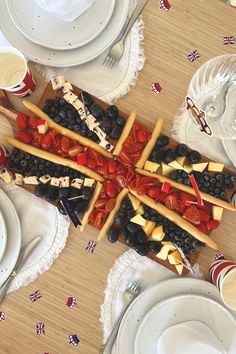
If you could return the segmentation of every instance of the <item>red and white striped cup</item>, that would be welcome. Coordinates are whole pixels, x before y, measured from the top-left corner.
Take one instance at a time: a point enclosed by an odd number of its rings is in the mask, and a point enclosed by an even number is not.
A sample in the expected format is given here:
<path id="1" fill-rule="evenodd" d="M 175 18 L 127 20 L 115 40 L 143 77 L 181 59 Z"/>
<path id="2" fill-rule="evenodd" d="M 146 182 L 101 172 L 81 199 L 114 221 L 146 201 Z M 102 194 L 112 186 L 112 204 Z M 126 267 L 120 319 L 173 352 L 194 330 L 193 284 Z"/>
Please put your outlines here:
<path id="1" fill-rule="evenodd" d="M 235 311 L 236 311 L 236 263 L 225 259 L 222 253 L 220 254 L 216 254 L 213 260 L 213 262 L 209 269 L 209 270 L 213 284 L 215 285 L 220 292 L 221 297 L 226 306 Z"/>
<path id="2" fill-rule="evenodd" d="M 5 90 L 19 97 L 24 97 L 28 96 L 35 90 L 36 86 L 34 79 L 31 73 L 27 64 L 27 61 L 23 54 L 15 48 L 11 47 L 0 47 L 0 88 Z"/>

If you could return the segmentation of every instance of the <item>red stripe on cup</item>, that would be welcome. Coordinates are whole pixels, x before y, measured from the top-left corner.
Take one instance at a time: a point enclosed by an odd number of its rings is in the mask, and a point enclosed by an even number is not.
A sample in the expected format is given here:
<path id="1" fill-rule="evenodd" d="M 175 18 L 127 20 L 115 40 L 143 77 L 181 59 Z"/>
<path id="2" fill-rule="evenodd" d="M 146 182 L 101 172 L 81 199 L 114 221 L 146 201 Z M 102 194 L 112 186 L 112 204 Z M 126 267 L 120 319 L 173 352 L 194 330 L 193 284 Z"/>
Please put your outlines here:
<path id="1" fill-rule="evenodd" d="M 217 287 L 217 280 L 218 276 L 223 269 L 228 266 L 235 266 L 235 263 L 228 261 L 222 261 L 221 263 L 216 265 L 214 269 L 212 270 L 211 275 L 212 281 Z"/>

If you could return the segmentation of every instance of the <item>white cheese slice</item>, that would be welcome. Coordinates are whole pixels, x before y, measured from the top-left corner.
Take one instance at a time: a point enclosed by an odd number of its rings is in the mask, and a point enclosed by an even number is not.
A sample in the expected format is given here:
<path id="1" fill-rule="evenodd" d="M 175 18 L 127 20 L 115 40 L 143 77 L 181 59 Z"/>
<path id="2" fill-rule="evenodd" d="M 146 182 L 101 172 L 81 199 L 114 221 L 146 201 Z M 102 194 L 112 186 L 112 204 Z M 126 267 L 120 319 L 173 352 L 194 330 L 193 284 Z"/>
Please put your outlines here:
<path id="1" fill-rule="evenodd" d="M 60 187 L 62 187 L 66 188 L 70 186 L 70 179 L 67 175 L 66 177 L 60 177 L 59 179 L 60 183 Z"/>
<path id="2" fill-rule="evenodd" d="M 144 169 L 151 172 L 156 172 L 160 166 L 160 164 L 155 163 L 151 161 L 146 160 L 148 161 L 145 162 Z"/>
<path id="3" fill-rule="evenodd" d="M 220 221 L 222 220 L 223 212 L 224 209 L 222 207 L 216 206 L 214 204 L 213 209 L 213 219 L 216 220 Z"/>
<path id="4" fill-rule="evenodd" d="M 203 172 L 206 167 L 207 167 L 208 163 L 209 162 L 204 162 L 206 163 L 201 163 L 193 164 L 191 165 L 193 170 L 194 171 Z"/>
<path id="5" fill-rule="evenodd" d="M 209 162 L 208 169 L 209 171 L 218 172 L 222 172 L 224 168 L 224 164 L 221 163 Z"/>
<path id="6" fill-rule="evenodd" d="M 183 170 L 183 166 L 177 161 L 175 160 L 173 161 L 167 165 L 175 169 Z"/>
<path id="7" fill-rule="evenodd" d="M 57 77 L 53 77 L 51 80 L 52 87 L 54 91 L 61 89 L 64 85 L 65 84 L 65 80 L 63 76 L 55 76 Z"/>
<path id="8" fill-rule="evenodd" d="M 70 91 L 73 91 L 73 88 L 70 82 L 65 82 L 65 83 L 62 88 L 62 91 L 64 94 Z"/>
<path id="9" fill-rule="evenodd" d="M 176 161 L 182 166 L 184 166 L 186 160 L 186 156 L 180 156 L 176 158 Z"/>
<path id="10" fill-rule="evenodd" d="M 70 91 L 66 93 L 63 97 L 67 103 L 68 102 L 69 104 L 73 104 L 73 102 L 75 102 L 78 98 L 79 97 L 72 92 Z"/>
<path id="11" fill-rule="evenodd" d="M 85 178 L 84 181 L 84 186 L 87 187 L 93 187 L 95 183 L 95 180 L 90 178 Z"/>
<path id="12" fill-rule="evenodd" d="M 185 164 L 183 170 L 188 173 L 191 173 L 193 169 L 192 166 L 186 165 Z"/>
<path id="13" fill-rule="evenodd" d="M 0 177 L 2 178 L 4 182 L 8 184 L 13 182 L 13 174 L 5 168 L 2 168 L 0 172 Z"/>
<path id="14" fill-rule="evenodd" d="M 39 184 L 38 180 L 36 176 L 30 176 L 28 177 L 24 177 L 24 184 L 37 185 Z"/>
<path id="15" fill-rule="evenodd" d="M 141 201 L 136 198 L 136 197 L 129 193 L 128 196 L 133 207 L 134 211 L 138 210 L 139 207 L 141 203 Z"/>
<path id="16" fill-rule="evenodd" d="M 147 222 L 147 220 L 143 218 L 140 214 L 135 215 L 132 219 L 131 217 L 130 221 L 141 226 L 145 227 Z"/>
<path id="17" fill-rule="evenodd" d="M 58 178 L 52 177 L 50 183 L 52 185 L 56 187 L 59 187 L 60 185 L 60 179 Z"/>
<path id="18" fill-rule="evenodd" d="M 19 185 L 23 185 L 23 180 L 24 178 L 21 174 L 15 173 L 15 178 L 13 182 L 14 184 Z"/>
<path id="19" fill-rule="evenodd" d="M 183 264 L 177 264 L 179 265 L 175 265 L 175 267 L 179 275 L 182 275 L 184 266 Z"/>
<path id="20" fill-rule="evenodd" d="M 49 175 L 43 175 L 45 176 L 41 176 L 39 179 L 40 182 L 44 184 L 48 183 L 51 179 L 51 176 Z"/>
<path id="21" fill-rule="evenodd" d="M 77 189 L 81 189 L 82 186 L 84 181 L 82 179 L 76 178 L 77 179 L 73 179 L 71 183 L 71 186 L 77 188 Z"/>

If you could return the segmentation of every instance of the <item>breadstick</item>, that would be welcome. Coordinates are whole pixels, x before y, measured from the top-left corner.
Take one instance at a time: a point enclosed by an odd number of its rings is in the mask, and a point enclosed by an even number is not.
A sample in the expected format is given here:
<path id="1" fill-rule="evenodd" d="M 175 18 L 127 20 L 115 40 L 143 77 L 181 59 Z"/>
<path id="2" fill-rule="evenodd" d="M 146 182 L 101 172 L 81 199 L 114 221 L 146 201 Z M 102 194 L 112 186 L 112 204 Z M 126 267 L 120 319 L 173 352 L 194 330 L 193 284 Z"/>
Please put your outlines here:
<path id="1" fill-rule="evenodd" d="M 116 199 L 116 203 L 114 208 L 110 213 L 98 236 L 98 241 L 101 241 L 107 234 L 114 221 L 115 216 L 116 214 L 119 210 L 122 202 L 125 197 L 128 193 L 129 192 L 128 189 L 125 188 L 119 193 Z"/>
<path id="2" fill-rule="evenodd" d="M 64 127 L 63 127 L 56 123 L 45 113 L 38 107 L 31 102 L 27 100 L 23 100 L 23 105 L 36 115 L 47 122 L 49 126 L 50 127 L 55 129 L 61 134 L 77 141 L 81 144 L 85 146 L 89 147 L 100 153 L 104 156 L 108 158 L 113 158 L 112 153 L 109 152 L 104 149 L 96 143 Z"/>
<path id="3" fill-rule="evenodd" d="M 85 228 L 89 221 L 89 218 L 94 208 L 94 206 L 103 188 L 103 185 L 99 182 L 97 182 L 96 187 L 94 191 L 94 193 L 89 203 L 89 204 L 88 208 L 83 217 L 81 222 L 82 224 L 80 228 L 81 233 L 82 232 L 86 229 Z"/>
<path id="4" fill-rule="evenodd" d="M 113 155 L 117 156 L 121 153 L 123 144 L 128 137 L 131 131 L 136 118 L 136 110 L 135 110 L 133 111 L 132 111 L 126 122 L 125 126 L 119 139 L 117 143 L 116 144 L 115 148 L 113 152 Z"/>
<path id="5" fill-rule="evenodd" d="M 14 112 L 2 106 L 0 106 L 0 113 L 1 113 L 6 117 L 10 119 L 15 121 L 17 117 L 17 114 Z"/>
<path id="6" fill-rule="evenodd" d="M 78 165 L 75 161 L 72 161 L 68 159 L 60 157 L 51 153 L 23 143 L 11 137 L 7 136 L 6 135 L 6 140 L 13 146 L 25 152 L 52 162 L 58 164 L 68 167 L 69 167 L 86 175 L 89 177 L 101 182 L 104 180 L 103 177 L 96 173 L 92 170 L 85 166 Z"/>
<path id="7" fill-rule="evenodd" d="M 188 193 L 195 196 L 195 192 L 193 188 L 190 187 L 172 180 L 164 176 L 144 170 L 140 169 L 136 169 L 136 172 L 142 175 L 153 177 L 159 179 L 160 182 L 168 182 L 174 187 L 178 189 Z M 232 211 L 236 211 L 236 207 L 231 204 L 210 195 L 204 192 L 199 191 L 202 198 L 204 200 L 211 203 L 212 204 L 217 205 L 221 207 Z"/>
<path id="8" fill-rule="evenodd" d="M 137 161 L 136 166 L 138 168 L 143 168 L 144 165 L 146 161 L 150 155 L 153 149 L 160 134 L 164 123 L 164 120 L 161 116 L 157 121 L 153 131 L 150 139 L 146 145 L 141 155 L 139 160 Z"/>
<path id="9" fill-rule="evenodd" d="M 168 219 L 187 232 L 193 236 L 200 241 L 207 244 L 210 247 L 217 250 L 218 248 L 217 244 L 208 236 L 203 233 L 197 229 L 197 228 L 177 214 L 164 206 L 162 204 L 154 202 L 151 198 L 145 195 L 139 196 L 135 191 L 131 190 L 131 193 L 138 199 L 143 203 L 156 211 Z"/>

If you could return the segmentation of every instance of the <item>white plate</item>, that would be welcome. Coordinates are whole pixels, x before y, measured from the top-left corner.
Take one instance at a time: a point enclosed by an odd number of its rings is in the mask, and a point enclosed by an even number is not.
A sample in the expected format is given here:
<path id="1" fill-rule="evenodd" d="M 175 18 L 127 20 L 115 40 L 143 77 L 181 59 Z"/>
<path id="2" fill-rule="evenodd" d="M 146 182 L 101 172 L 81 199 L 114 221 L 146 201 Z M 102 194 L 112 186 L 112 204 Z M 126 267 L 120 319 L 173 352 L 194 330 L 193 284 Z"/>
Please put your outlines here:
<path id="1" fill-rule="evenodd" d="M 0 209 L 0 262 L 3 257 L 6 248 L 7 242 L 7 232 L 4 218 L 2 213 Z"/>
<path id="2" fill-rule="evenodd" d="M 117 354 L 134 354 L 134 346 L 136 333 L 140 323 L 148 311 L 159 302 L 160 302 L 172 296 L 191 294 L 195 294 L 205 296 L 214 300 L 221 304 L 223 304 L 218 291 L 212 284 L 202 280 L 187 278 L 176 278 L 157 283 L 156 285 L 148 289 L 139 295 L 133 302 L 124 316 L 121 323 L 117 339 Z"/>
<path id="3" fill-rule="evenodd" d="M 23 35 L 33 42 L 46 48 L 58 50 L 69 50 L 77 48 L 86 44 L 93 40 L 104 30 L 111 18 L 115 7 L 115 0 L 98 0 L 85 12 L 74 21 L 63 21 L 53 16 L 42 9 L 35 1 L 23 0 L 5 0 L 7 3 L 8 10 L 15 25 Z"/>
<path id="4" fill-rule="evenodd" d="M 126 20 L 128 12 L 129 4 L 129 0 L 116 0 L 116 3 L 113 15 L 107 26 L 101 34 L 93 41 L 82 47 L 68 51 L 54 51 L 37 45 L 25 38 L 16 28 L 12 20 L 11 19 L 7 9 L 6 1 L 0 0 L 0 27 L 5 36 L 11 44 L 23 53 L 24 53 L 27 58 L 37 63 L 50 66 L 63 67 L 67 67 L 79 65 L 90 61 L 98 56 L 111 46 L 118 36 Z"/>
<path id="5" fill-rule="evenodd" d="M 222 143 L 227 154 L 227 155 L 231 161 L 235 168 L 236 168 L 236 153 L 235 155 L 236 147 L 236 140 L 222 140 Z"/>
<path id="6" fill-rule="evenodd" d="M 15 208 L 10 200 L 6 194 L 0 189 L 0 207 L 2 211 L 5 220 L 7 231 L 7 236 L 8 236 L 6 249 L 3 257 L 0 263 L 0 287 L 8 277 L 12 271 L 17 261 L 19 254 L 21 246 L 21 228 L 19 218 Z"/>
<path id="7" fill-rule="evenodd" d="M 151 354 L 157 354 L 157 345 L 158 339 L 163 331 L 169 327 L 178 324 L 189 321 L 198 321 L 203 323 L 209 327 L 228 354 L 235 354 L 236 342 L 236 320 L 223 306 L 213 300 L 206 297 L 195 295 L 181 295 L 165 300 L 152 308 L 146 315 L 142 321 L 137 332 L 135 343 L 135 354 L 142 354 L 146 353 Z"/>

